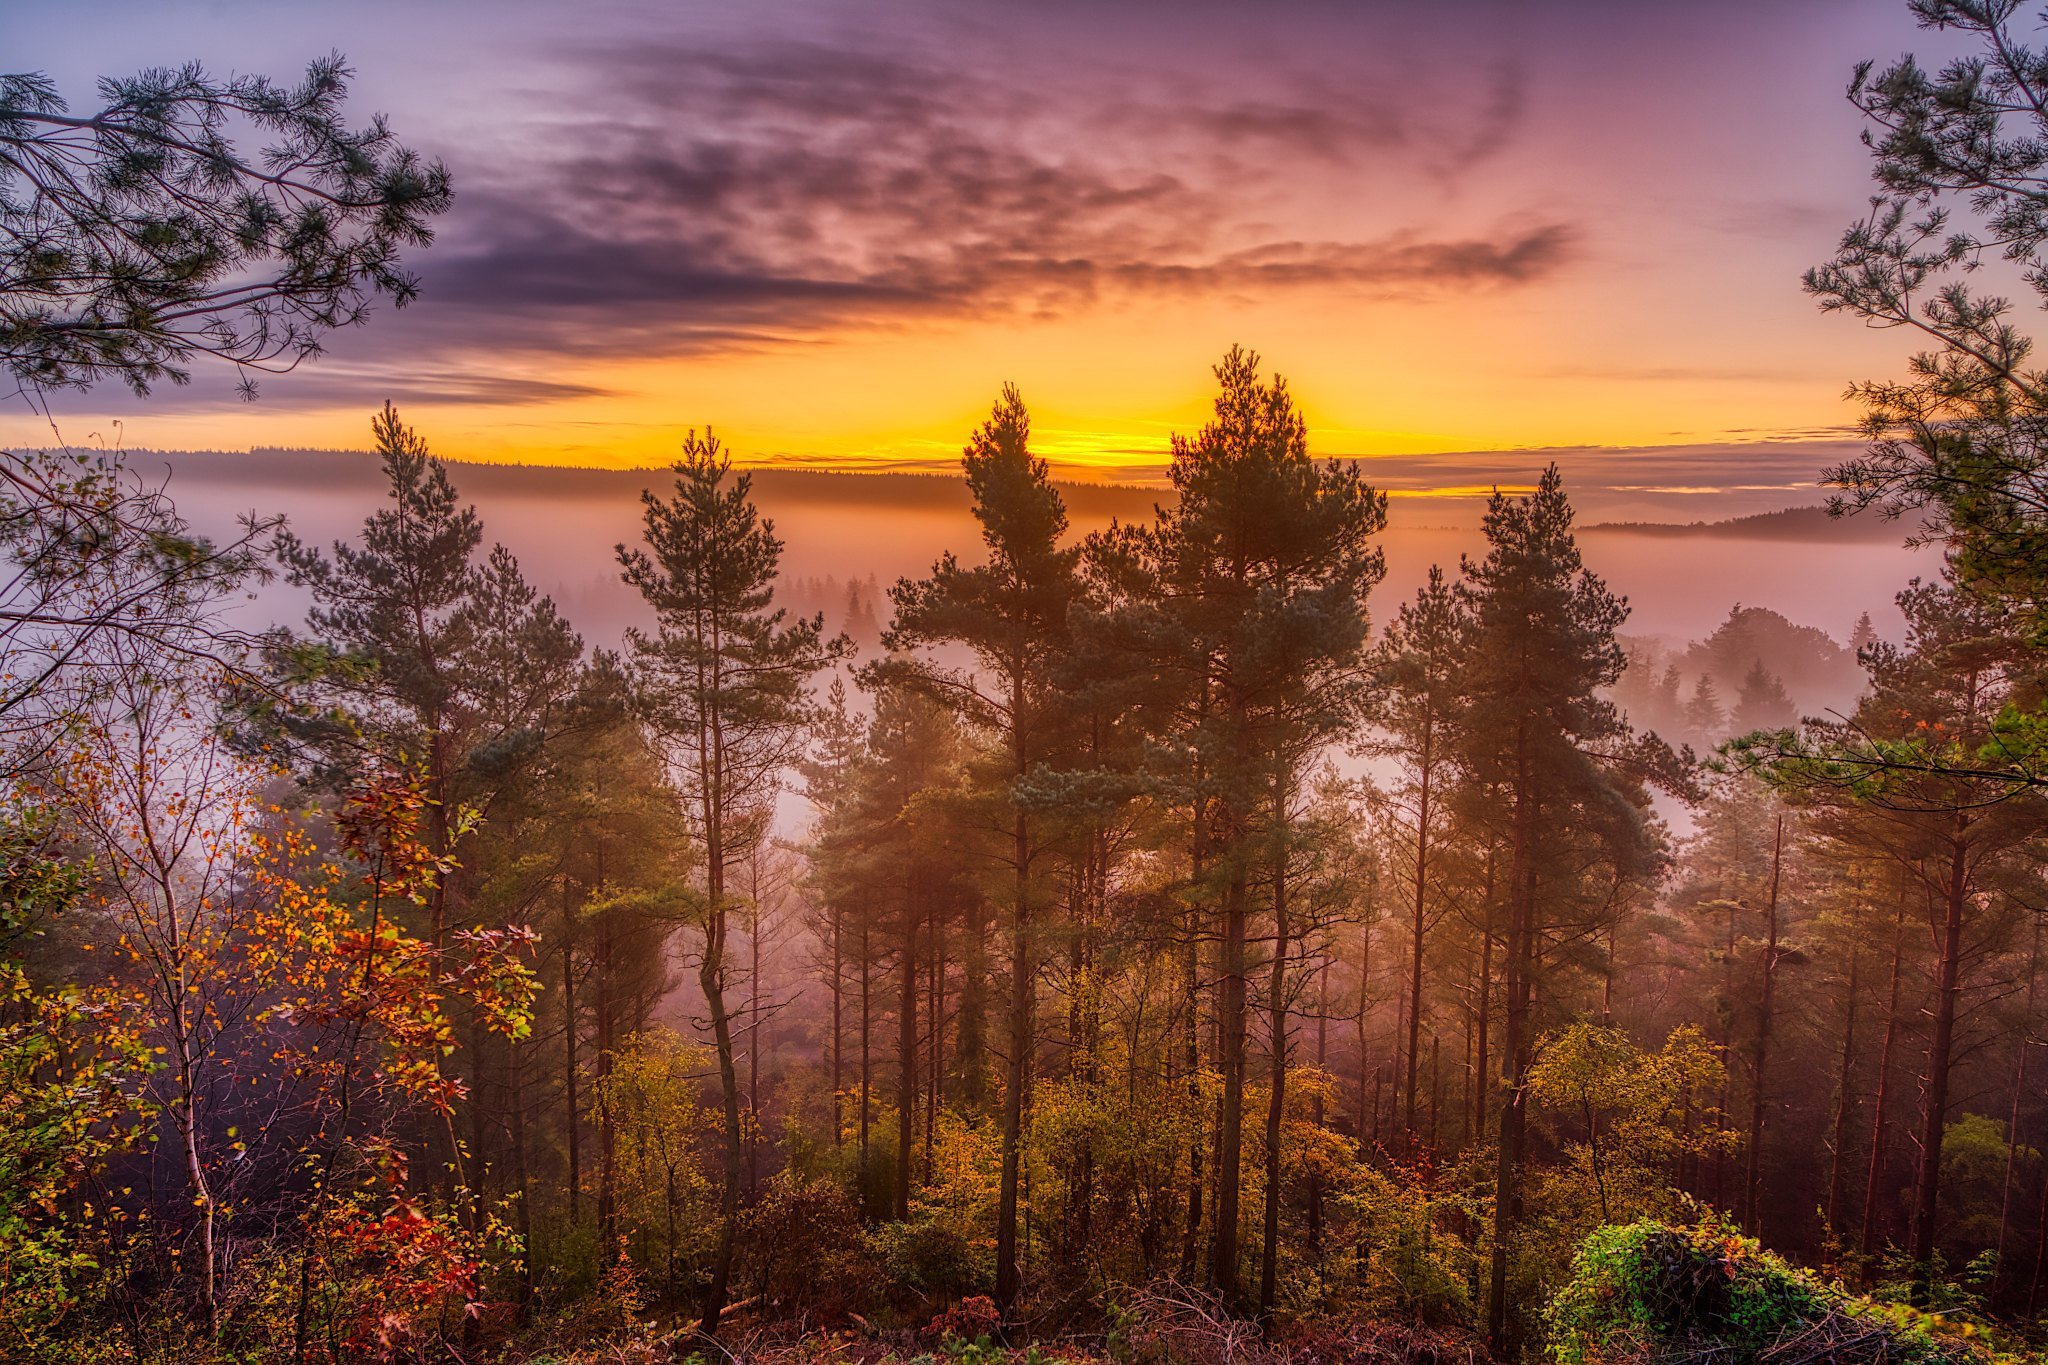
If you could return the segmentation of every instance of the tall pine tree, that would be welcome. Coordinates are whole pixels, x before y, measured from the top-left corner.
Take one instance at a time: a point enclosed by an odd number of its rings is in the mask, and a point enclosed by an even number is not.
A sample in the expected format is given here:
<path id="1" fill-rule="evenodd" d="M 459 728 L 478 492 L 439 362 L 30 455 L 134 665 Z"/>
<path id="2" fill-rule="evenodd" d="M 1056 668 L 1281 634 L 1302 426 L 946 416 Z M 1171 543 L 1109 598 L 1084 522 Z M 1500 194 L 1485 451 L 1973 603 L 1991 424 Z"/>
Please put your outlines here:
<path id="1" fill-rule="evenodd" d="M 628 632 L 637 708 L 645 724 L 659 737 L 703 857 L 701 900 L 695 909 L 702 940 L 697 977 L 707 1003 L 719 1070 L 725 1151 L 719 1237 L 699 1330 L 715 1337 L 729 1292 L 746 1155 L 728 983 L 727 930 L 735 908 L 727 877 L 767 818 L 778 788 L 801 755 L 807 726 L 815 712 L 809 679 L 845 653 L 844 637 L 825 639 L 820 616 L 792 621 L 771 603 L 782 544 L 751 502 L 751 479 L 731 472 L 729 457 L 711 433 L 687 436 L 671 499 L 643 493 L 646 549 L 618 546 L 624 579 L 639 590 L 656 614 L 657 630 Z"/>

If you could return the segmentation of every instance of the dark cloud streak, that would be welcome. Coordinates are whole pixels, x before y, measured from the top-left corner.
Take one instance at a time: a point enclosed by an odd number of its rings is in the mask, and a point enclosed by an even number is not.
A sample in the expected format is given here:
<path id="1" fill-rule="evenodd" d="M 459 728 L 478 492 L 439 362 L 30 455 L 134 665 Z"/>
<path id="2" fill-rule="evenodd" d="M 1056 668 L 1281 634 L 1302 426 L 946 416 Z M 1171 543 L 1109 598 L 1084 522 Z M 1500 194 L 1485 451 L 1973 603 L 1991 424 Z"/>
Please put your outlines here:
<path id="1" fill-rule="evenodd" d="M 1358 176 L 1373 157 L 1408 150 L 1451 167 L 1486 158 L 1511 138 L 1524 104 L 1517 67 L 1493 70 L 1475 110 L 1436 122 L 1386 100 L 1316 90 L 1289 100 L 1239 98 L 1212 107 L 1032 89 L 1022 77 L 801 42 L 760 41 L 714 50 L 648 43 L 581 53 L 578 78 L 603 91 L 514 168 L 464 184 L 443 244 L 422 261 L 426 303 L 403 343 L 425 353 L 479 349 L 597 356 L 720 353 L 965 316 L 1049 317 L 1147 296 L 1208 292 L 1241 296 L 1310 288 L 1369 298 L 1524 285 L 1565 267 L 1574 256 L 1575 225 L 1551 220 L 1498 223 L 1472 232 L 1386 227 L 1348 240 L 1295 240 L 1263 224 L 1307 160 L 1335 164 Z"/>

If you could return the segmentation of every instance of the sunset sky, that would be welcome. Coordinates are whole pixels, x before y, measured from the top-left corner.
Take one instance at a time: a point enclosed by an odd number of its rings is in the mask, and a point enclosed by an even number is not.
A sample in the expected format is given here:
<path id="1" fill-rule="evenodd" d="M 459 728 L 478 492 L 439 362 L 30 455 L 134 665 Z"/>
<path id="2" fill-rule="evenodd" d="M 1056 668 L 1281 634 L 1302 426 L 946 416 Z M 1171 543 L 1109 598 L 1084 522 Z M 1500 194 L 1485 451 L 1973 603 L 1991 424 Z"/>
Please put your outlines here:
<path id="1" fill-rule="evenodd" d="M 1890 0 L 1664 5 L 1630 3 L 1186 5 L 400 4 L 10 6 L 8 60 L 49 71 L 80 110 L 96 75 L 185 60 L 291 77 L 311 55 L 340 48 L 359 71 L 352 109 L 387 114 L 403 140 L 451 166 L 458 196 L 434 247 L 416 256 L 423 297 L 335 340 L 329 356 L 239 402 L 220 373 L 139 402 L 111 389 L 52 398 L 64 440 L 164 449 L 364 445 L 368 412 L 388 396 L 451 457 L 632 466 L 668 460 L 684 427 L 713 423 L 745 461 L 813 467 L 945 467 L 1001 383 L 1016 380 L 1035 411 L 1040 449 L 1071 475 L 1148 480 L 1163 462 L 1167 435 L 1202 420 L 1214 360 L 1235 341 L 1261 352 L 1303 397 L 1318 454 L 1380 456 L 1402 492 L 1479 488 L 1530 461 L 1475 454 L 1547 447 L 1655 448 L 1594 457 L 1605 483 L 1718 506 L 1812 502 L 1817 441 L 1844 439 L 1847 381 L 1898 369 L 1906 339 L 1821 315 L 1798 286 L 1867 197 L 1867 163 L 1843 89 L 1856 60 L 1940 51 Z M 20 403 L 0 419 L 0 440 L 49 445 L 50 427 Z"/>

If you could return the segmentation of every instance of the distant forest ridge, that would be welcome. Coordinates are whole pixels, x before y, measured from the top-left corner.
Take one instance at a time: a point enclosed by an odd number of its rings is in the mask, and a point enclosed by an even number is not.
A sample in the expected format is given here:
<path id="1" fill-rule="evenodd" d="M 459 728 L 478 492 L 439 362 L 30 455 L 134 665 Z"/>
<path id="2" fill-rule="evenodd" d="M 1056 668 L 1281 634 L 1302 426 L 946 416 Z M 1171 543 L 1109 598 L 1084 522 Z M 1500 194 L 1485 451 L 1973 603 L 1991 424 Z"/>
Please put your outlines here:
<path id="1" fill-rule="evenodd" d="M 1842 516 L 1833 515 L 1825 505 L 1812 504 L 1712 521 L 1695 521 L 1688 523 L 1634 522 L 1598 522 L 1579 527 L 1580 532 L 1678 537 L 1700 536 L 1751 539 L 1812 541 L 1817 540 L 1846 540 L 1895 542 L 1919 530 L 1919 524 L 1886 518 L 1874 512 Z"/>
<path id="2" fill-rule="evenodd" d="M 134 449 L 119 453 L 138 471 L 161 461 L 180 481 L 282 485 L 309 491 L 381 485 L 372 451 L 258 447 L 243 451 Z M 967 486 L 956 474 L 935 472 L 804 469 L 741 465 L 770 502 L 796 502 L 965 512 L 970 502 Z M 1668 537 L 1705 537 L 1812 542 L 1895 542 L 1915 529 L 1870 513 L 1836 518 L 1823 505 L 1810 504 L 1722 519 L 1686 522 L 1600 521 L 1581 525 L 1581 533 Z M 663 464 L 623 469 L 557 465 L 455 461 L 465 494 L 493 497 L 632 496 L 668 472 Z M 1054 479 L 1077 520 L 1143 518 L 1174 496 L 1171 488 Z"/>
<path id="3" fill-rule="evenodd" d="M 161 460 L 182 480 L 288 485 L 309 489 L 382 486 L 373 451 L 258 447 L 245 451 L 189 451 L 134 449 L 121 454 L 136 469 Z M 968 509 L 969 492 L 957 472 L 841 471 L 753 466 L 738 462 L 760 492 L 779 501 L 825 502 L 934 510 Z M 465 494 L 508 496 L 631 495 L 669 476 L 667 464 L 620 469 L 556 465 L 450 461 Z M 1063 481 L 1059 485 L 1071 511 L 1081 515 L 1148 515 L 1156 502 L 1171 497 L 1171 489 Z M 277 465 L 283 458 L 293 462 L 288 470 Z"/>

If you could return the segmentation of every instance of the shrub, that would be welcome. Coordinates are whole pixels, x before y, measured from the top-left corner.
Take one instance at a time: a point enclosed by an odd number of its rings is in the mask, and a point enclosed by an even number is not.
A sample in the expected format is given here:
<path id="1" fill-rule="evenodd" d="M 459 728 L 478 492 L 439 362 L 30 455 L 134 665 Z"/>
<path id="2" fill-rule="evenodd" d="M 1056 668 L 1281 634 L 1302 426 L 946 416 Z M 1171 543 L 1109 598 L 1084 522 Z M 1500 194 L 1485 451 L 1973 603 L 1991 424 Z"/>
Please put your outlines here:
<path id="1" fill-rule="evenodd" d="M 1599 1228 L 1585 1240 L 1574 1259 L 1571 1278 L 1546 1308 L 1552 1357 L 1562 1365 L 1710 1357 L 1728 1365 L 1810 1365 L 1961 1365 L 1981 1358 L 1969 1345 L 1932 1331 L 1931 1320 L 1874 1303 L 1817 1281 L 1733 1230 L 1712 1223 L 1684 1229 L 1648 1221 Z"/>
<path id="2" fill-rule="evenodd" d="M 1440 1207 L 1420 1183 L 1392 1179 L 1378 1172 L 1366 1172 L 1356 1191 L 1337 1202 L 1352 1212 L 1358 1226 L 1352 1236 L 1357 1255 L 1356 1311 L 1373 1320 L 1399 1322 L 1419 1327 L 1454 1327 L 1470 1325 L 1473 1315 L 1467 1285 L 1474 1269 L 1471 1247 L 1462 1239 L 1436 1227 Z"/>
<path id="3" fill-rule="evenodd" d="M 739 1240 L 742 1282 L 766 1304 L 807 1304 L 827 1312 L 864 1307 L 877 1293 L 879 1273 L 856 1206 L 845 1190 L 832 1181 L 799 1179 L 786 1173 L 768 1181 L 756 1206 L 747 1212 Z"/>
<path id="4" fill-rule="evenodd" d="M 885 1273 L 896 1286 L 948 1300 L 978 1289 L 983 1276 L 967 1240 L 955 1230 L 933 1221 L 921 1219 L 884 1226 L 876 1235 Z"/>

